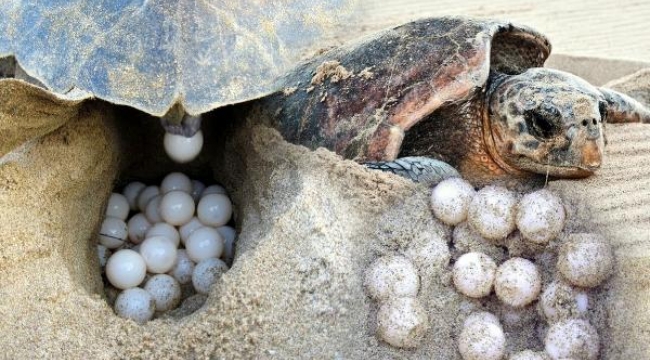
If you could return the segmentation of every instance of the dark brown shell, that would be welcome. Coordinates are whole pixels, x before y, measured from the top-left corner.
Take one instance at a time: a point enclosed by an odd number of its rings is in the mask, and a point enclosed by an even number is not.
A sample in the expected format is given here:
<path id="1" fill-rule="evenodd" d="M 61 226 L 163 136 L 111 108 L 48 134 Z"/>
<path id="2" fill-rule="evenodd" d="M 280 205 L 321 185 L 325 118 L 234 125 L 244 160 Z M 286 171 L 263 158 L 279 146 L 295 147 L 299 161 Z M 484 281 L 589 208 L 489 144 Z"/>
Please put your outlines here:
<path id="1" fill-rule="evenodd" d="M 273 122 L 287 140 L 313 148 L 324 146 L 348 158 L 362 161 L 393 160 L 398 154 L 406 131 L 423 118 L 446 104 L 469 100 L 478 92 L 472 91 L 485 85 L 491 69 L 508 74 L 517 74 L 529 68 L 543 66 L 551 50 L 550 44 L 544 36 L 529 28 L 504 22 L 476 20 L 461 18 L 435 18 L 416 21 L 383 32 L 351 45 L 329 51 L 300 66 L 283 80 L 285 91 L 268 98 L 262 103 L 273 116 Z"/>

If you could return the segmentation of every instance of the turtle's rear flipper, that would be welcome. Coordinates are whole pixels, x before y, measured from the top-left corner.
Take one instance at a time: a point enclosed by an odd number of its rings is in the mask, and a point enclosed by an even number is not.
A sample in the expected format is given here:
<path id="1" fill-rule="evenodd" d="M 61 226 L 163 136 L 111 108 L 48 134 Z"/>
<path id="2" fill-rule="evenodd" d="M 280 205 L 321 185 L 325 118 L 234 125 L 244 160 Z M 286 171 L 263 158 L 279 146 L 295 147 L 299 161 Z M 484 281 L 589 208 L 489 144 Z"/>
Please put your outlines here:
<path id="1" fill-rule="evenodd" d="M 605 113 L 605 121 L 608 123 L 629 123 L 633 122 L 650 123 L 650 110 L 640 102 L 631 97 L 616 91 L 606 88 L 599 88 L 607 104 L 600 111 Z"/>
<path id="2" fill-rule="evenodd" d="M 410 179 L 415 182 L 426 184 L 430 186 L 435 185 L 445 179 L 453 177 L 460 177 L 458 171 L 450 165 L 442 161 L 426 157 L 407 157 L 399 158 L 393 161 L 369 162 L 364 164 L 367 168 L 390 172 Z"/>

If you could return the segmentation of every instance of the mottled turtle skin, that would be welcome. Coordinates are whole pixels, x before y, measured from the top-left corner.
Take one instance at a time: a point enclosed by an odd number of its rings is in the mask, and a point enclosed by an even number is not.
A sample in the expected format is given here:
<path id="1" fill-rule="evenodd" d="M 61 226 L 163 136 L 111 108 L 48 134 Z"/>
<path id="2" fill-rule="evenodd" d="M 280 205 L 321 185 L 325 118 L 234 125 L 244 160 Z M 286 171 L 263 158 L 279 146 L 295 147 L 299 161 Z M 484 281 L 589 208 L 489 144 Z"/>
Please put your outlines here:
<path id="1" fill-rule="evenodd" d="M 533 29 L 504 22 L 453 18 L 435 18 L 412 22 L 386 31 L 345 47 L 329 51 L 301 65 L 283 79 L 285 90 L 256 103 L 270 114 L 270 121 L 287 140 L 312 148 L 325 147 L 345 157 L 363 163 L 389 162 L 401 157 L 425 156 L 442 160 L 454 166 L 465 177 L 476 183 L 485 183 L 500 179 L 526 178 L 534 174 L 568 178 L 589 176 L 601 166 L 605 141 L 603 131 L 606 122 L 650 122 L 650 111 L 628 96 L 606 89 L 598 88 L 571 74 L 542 67 L 552 50 L 549 41 Z"/>

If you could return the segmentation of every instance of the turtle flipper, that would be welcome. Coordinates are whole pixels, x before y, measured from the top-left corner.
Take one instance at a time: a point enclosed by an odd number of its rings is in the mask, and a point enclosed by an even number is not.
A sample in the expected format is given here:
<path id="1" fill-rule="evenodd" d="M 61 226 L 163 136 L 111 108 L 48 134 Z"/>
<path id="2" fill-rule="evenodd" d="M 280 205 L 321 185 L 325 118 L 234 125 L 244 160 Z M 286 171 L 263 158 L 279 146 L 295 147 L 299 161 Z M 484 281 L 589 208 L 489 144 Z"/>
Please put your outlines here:
<path id="1" fill-rule="evenodd" d="M 606 123 L 629 123 L 633 122 L 650 123 L 650 109 L 631 97 L 613 90 L 605 88 L 599 88 L 605 99 L 606 103 L 605 108 L 600 110 L 605 114 Z"/>
<path id="2" fill-rule="evenodd" d="M 460 177 L 458 171 L 450 165 L 442 161 L 426 157 L 413 156 L 415 157 L 407 157 L 399 158 L 393 161 L 368 162 L 364 164 L 367 168 L 390 172 L 410 179 L 415 182 L 426 184 L 430 186 L 438 184 L 441 181 L 453 177 Z"/>

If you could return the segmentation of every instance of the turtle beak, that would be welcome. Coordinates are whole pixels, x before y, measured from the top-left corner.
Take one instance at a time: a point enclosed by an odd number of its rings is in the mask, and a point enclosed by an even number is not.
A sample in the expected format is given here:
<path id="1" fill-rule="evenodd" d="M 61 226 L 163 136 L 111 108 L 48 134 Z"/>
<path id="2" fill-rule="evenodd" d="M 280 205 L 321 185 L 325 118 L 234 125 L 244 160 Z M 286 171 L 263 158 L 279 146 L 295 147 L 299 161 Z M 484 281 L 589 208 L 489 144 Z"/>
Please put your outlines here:
<path id="1" fill-rule="evenodd" d="M 602 147 L 597 140 L 588 140 L 582 150 L 582 157 L 581 162 L 583 166 L 590 170 L 594 171 L 600 167 L 602 163 L 603 153 Z"/>

